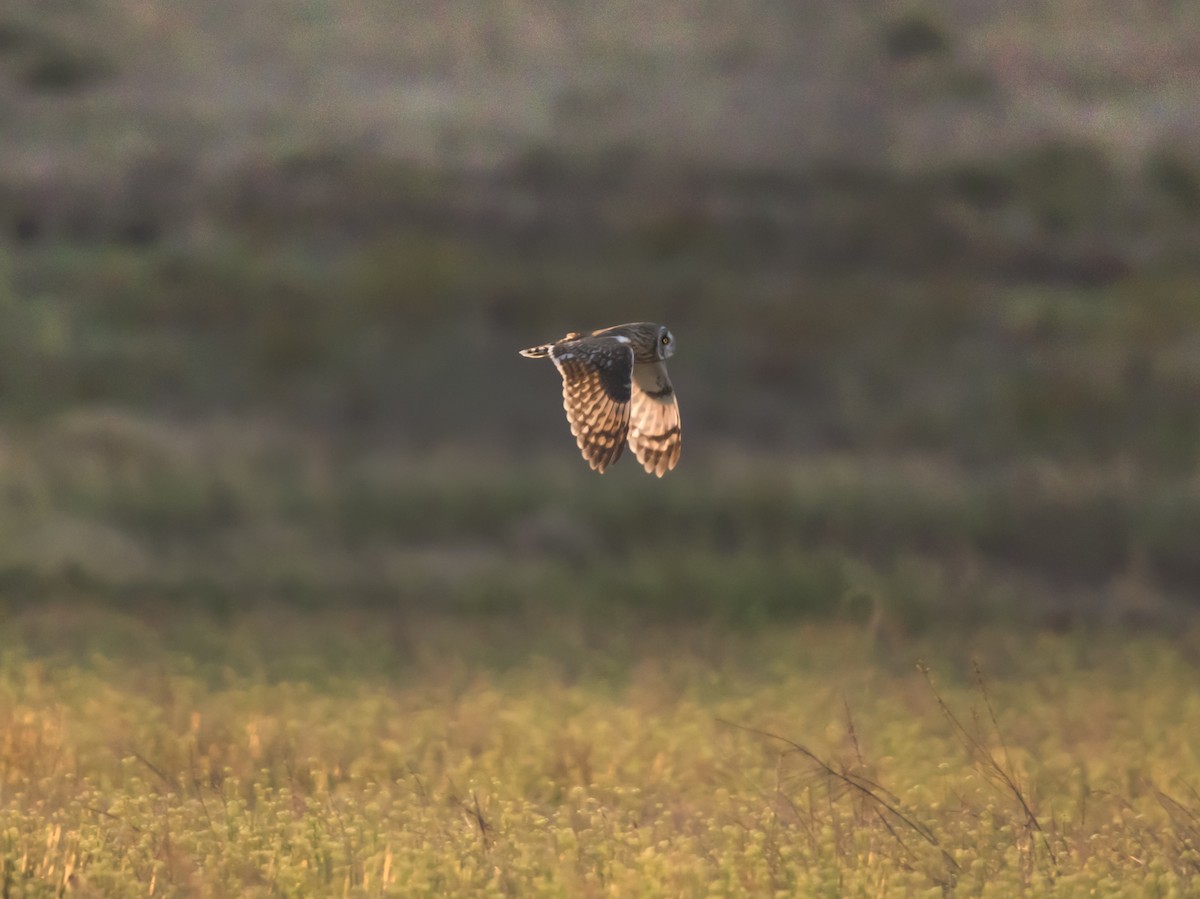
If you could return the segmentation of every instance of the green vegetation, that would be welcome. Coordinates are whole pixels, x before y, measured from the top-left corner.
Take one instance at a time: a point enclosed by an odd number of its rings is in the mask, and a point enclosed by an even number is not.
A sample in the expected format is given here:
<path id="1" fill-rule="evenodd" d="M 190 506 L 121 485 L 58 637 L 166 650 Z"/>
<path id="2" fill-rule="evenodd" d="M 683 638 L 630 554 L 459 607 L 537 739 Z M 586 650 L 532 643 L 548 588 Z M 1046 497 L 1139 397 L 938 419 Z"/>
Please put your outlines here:
<path id="1" fill-rule="evenodd" d="M 512 447 L 516 430 L 548 444 L 559 423 L 528 415 L 523 393 L 545 380 L 523 379 L 510 347 L 596 320 L 664 317 L 689 341 L 677 364 L 689 401 L 689 448 L 725 433 L 776 449 L 836 446 L 871 452 L 946 453 L 974 464 L 1033 454 L 1065 462 L 1130 461 L 1153 472 L 1189 472 L 1200 449 L 1192 404 L 1200 379 L 1189 336 L 1198 323 L 1200 222 L 1186 218 L 1179 202 L 1163 203 L 1151 224 L 1133 218 L 1169 184 L 1186 183 L 1186 168 L 1164 162 L 1124 201 L 1114 198 L 1115 175 L 1089 150 L 1055 145 L 999 168 L 962 168 L 912 179 L 840 171 L 766 185 L 731 177 L 693 185 L 701 195 L 755 209 L 770 201 L 797 218 L 779 224 L 736 217 L 692 215 L 630 182 L 601 190 L 582 173 L 555 187 L 504 177 L 480 182 L 367 163 L 283 183 L 214 221 L 203 207 L 187 213 L 220 237 L 171 236 L 181 225 L 138 194 L 90 213 L 14 190 L 7 202 L 16 231 L 34 236 L 11 244 L 0 272 L 0 414 L 34 420 L 83 404 L 207 414 L 217 410 L 422 441 L 497 440 Z M 510 190 L 550 209 L 570 195 L 586 214 L 601 217 L 614 194 L 636 204 L 622 223 L 566 226 L 551 212 L 522 226 L 507 209 Z M 456 210 L 468 193 L 495 207 L 498 225 L 480 232 Z M 1135 265 L 1124 247 L 1152 238 L 1155 255 Z M 328 178 L 323 200 L 297 203 Z M 373 223 L 390 215 L 401 216 L 398 228 Z"/>
<path id="2" fill-rule="evenodd" d="M 914 634 L 935 625 L 1121 623 L 1174 627 L 1200 577 L 1190 539 L 1200 508 L 1194 477 L 1144 473 L 1119 464 L 1068 465 L 1042 460 L 973 469 L 935 456 L 811 455 L 803 458 L 739 451 L 701 453 L 669 478 L 646 485 L 635 465 L 618 468 L 601 480 L 580 467 L 568 444 L 524 460 L 454 447 L 419 453 L 371 444 L 357 448 L 305 432 L 219 419 L 185 425 L 93 409 L 13 432 L 0 459 L 0 489 L 8 499 L 0 513 L 0 569 L 15 607 L 52 600 L 62 589 L 136 609 L 167 600 L 219 608 L 251 595 L 313 608 L 333 603 L 492 614 L 568 608 L 619 611 L 662 620 L 719 620 L 746 625 L 806 615 L 886 622 Z"/>
<path id="3" fill-rule="evenodd" d="M 864 895 L 943 892 L 970 896 L 1112 894 L 1135 884 L 1138 895 L 1190 895 L 1200 887 L 1196 826 L 1200 761 L 1189 738 L 1200 725 L 1193 664 L 1163 641 L 979 638 L 983 673 L 975 676 L 965 655 L 933 648 L 928 678 L 911 667 L 918 648 L 880 653 L 852 631 L 805 627 L 739 637 L 704 628 L 598 637 L 588 628 L 522 633 L 521 622 L 472 628 L 411 619 L 380 629 L 380 619 L 241 612 L 227 628 L 188 614 L 165 616 L 160 626 L 59 609 L 18 615 L 6 625 L 0 648 L 0 823 L 5 888 L 12 895 L 395 895 L 469 893 L 504 895 Z M 79 640 L 71 652 L 35 658 L 22 648 L 49 631 Z"/>

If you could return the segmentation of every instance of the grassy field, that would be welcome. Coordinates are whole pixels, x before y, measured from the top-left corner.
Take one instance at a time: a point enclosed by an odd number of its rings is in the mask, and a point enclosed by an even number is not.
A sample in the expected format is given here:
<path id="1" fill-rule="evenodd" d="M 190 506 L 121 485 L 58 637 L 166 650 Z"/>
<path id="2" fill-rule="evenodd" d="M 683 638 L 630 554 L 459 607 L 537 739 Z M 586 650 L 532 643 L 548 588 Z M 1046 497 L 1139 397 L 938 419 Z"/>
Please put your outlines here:
<path id="1" fill-rule="evenodd" d="M 82 609 L 29 610 L 6 621 L 0 652 L 0 826 L 7 895 L 670 895 L 1116 895 L 1185 896 L 1200 888 L 1200 760 L 1191 737 L 1200 726 L 1194 655 L 1163 639 L 980 634 L 952 649 L 938 642 L 882 651 L 854 627 L 790 626 L 745 636 L 706 626 L 605 633 L 561 620 L 550 627 L 514 620 L 471 627 L 410 619 L 382 629 L 380 617 L 239 612 L 227 623 L 178 613 L 152 623 Z M 71 630 L 77 654 L 31 652 L 29 646 Z"/>

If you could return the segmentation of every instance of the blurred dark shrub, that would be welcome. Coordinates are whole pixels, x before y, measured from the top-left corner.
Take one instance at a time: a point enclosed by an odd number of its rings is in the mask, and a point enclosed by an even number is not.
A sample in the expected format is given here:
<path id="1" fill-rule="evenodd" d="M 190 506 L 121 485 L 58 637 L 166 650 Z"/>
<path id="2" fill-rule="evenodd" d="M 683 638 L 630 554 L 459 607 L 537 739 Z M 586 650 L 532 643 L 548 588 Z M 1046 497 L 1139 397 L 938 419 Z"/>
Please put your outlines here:
<path id="1" fill-rule="evenodd" d="M 1152 154 L 1147 160 L 1145 166 L 1145 175 L 1152 189 L 1166 197 L 1176 208 L 1190 216 L 1200 213 L 1200 167 L 1195 160 L 1190 160 L 1175 152 L 1166 150 L 1161 150 Z"/>
<path id="2" fill-rule="evenodd" d="M 66 93 L 90 87 L 110 76 L 116 68 L 111 60 L 99 53 L 41 29 L 33 27 L 14 19 L 0 19 L 0 57 L 7 57 L 15 80 L 29 90 L 38 93 Z"/>
<path id="3" fill-rule="evenodd" d="M 24 50 L 33 45 L 37 42 L 37 35 L 33 30 L 19 22 L 7 20 L 0 20 L 0 54 L 12 53 Z"/>
<path id="4" fill-rule="evenodd" d="M 68 93 L 91 87 L 111 76 L 115 68 L 109 60 L 89 51 L 50 39 L 39 41 L 31 57 L 26 63 L 21 74 L 21 80 L 28 90 L 40 93 Z"/>
<path id="5" fill-rule="evenodd" d="M 932 21 L 929 16 L 923 13 L 911 13 L 888 24 L 885 28 L 883 37 L 886 54 L 894 61 L 903 61 L 915 58 L 942 55 L 950 49 L 949 39 L 944 30 Z"/>

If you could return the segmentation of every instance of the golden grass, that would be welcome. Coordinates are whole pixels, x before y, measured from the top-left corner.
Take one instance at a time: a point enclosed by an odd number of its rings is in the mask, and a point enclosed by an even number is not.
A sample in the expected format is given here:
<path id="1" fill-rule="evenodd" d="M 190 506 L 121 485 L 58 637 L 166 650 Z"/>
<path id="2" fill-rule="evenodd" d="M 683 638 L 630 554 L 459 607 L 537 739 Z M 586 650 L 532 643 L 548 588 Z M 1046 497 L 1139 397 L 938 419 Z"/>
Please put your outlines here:
<path id="1" fill-rule="evenodd" d="M 676 627 L 630 637 L 544 632 L 517 638 L 518 662 L 484 662 L 500 634 L 447 623 L 413 628 L 399 665 L 367 652 L 348 669 L 327 657 L 331 647 L 386 622 L 363 619 L 340 635 L 330 620 L 240 619 L 225 634 L 230 648 L 205 661 L 162 648 L 151 626 L 92 611 L 87 631 L 143 629 L 140 651 L 33 659 L 13 644 L 29 621 L 7 631 L 0 667 L 0 852 L 6 889 L 15 895 L 559 895 L 1082 895 L 1188 895 L 1200 888 L 1200 754 L 1190 736 L 1200 731 L 1196 670 L 1178 646 L 1158 640 L 979 637 L 979 676 L 962 650 L 908 647 L 881 653 L 855 632 L 824 625 L 739 637 Z M 914 666 L 918 653 L 930 657 L 927 676 Z"/>

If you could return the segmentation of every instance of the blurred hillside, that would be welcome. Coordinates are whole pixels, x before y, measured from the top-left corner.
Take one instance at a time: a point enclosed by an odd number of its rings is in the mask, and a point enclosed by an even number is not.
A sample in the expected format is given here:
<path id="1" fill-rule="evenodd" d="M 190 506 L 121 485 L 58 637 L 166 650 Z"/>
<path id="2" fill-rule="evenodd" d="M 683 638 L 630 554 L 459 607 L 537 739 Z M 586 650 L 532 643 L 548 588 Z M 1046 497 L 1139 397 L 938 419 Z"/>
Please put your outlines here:
<path id="1" fill-rule="evenodd" d="M 1184 5 L 1134 11 L 1081 3 L 912 7 L 755 4 L 753 16 L 721 4 L 693 5 L 407 4 L 400 19 L 393 4 L 89 2 L 11 4 L 0 17 L 0 135 L 0 215 L 9 260 L 0 274 L 5 408 L 37 416 L 83 400 L 182 410 L 263 409 L 338 427 L 394 425 L 427 443 L 479 433 L 508 444 L 545 429 L 523 395 L 552 376 L 513 364 L 511 346 L 614 320 L 663 318 L 681 332 L 689 421 L 777 446 L 966 445 L 972 450 L 1068 447 L 1094 456 L 1148 441 L 1162 462 L 1192 459 L 1193 431 L 1183 421 L 1193 374 L 1181 322 L 1200 250 L 1200 168 L 1193 153 L 1200 15 Z M 1134 436 L 1129 425 L 1158 410 L 1162 421 Z M 430 384 L 453 403 L 430 403 Z"/>
<path id="2" fill-rule="evenodd" d="M 887 608 L 909 622 L 1011 610 L 1013 599 L 1069 617 L 1098 602 L 1114 616 L 1149 614 L 1200 589 L 1200 571 L 1182 534 L 1199 518 L 1200 419 L 1200 9 L 1184 2 L 1115 6 L 1098 2 L 926 3 L 460 3 L 15 0 L 0 10 L 0 418 L 7 433 L 0 473 L 14 496 L 0 527 L 12 536 L 2 568 L 15 595 L 69 588 L 118 595 L 357 595 L 505 611 L 553 593 L 741 615 Z M 517 358 L 515 349 L 575 329 L 641 319 L 668 321 L 681 345 L 673 366 L 687 433 L 683 464 L 652 504 L 632 470 L 594 479 L 573 454 L 552 369 Z M 637 540 L 626 532 L 632 519 L 658 522 Z"/>
<path id="3" fill-rule="evenodd" d="M 210 168 L 249 156 L 320 146 L 439 165 L 490 166 L 511 162 L 537 146 L 568 153 L 637 152 L 679 157 L 707 165 L 796 170 L 823 158 L 920 168 L 934 161 L 1003 154 L 1053 138 L 1095 144 L 1133 162 L 1163 142 L 1197 147 L 1200 103 L 1191 87 L 1200 75 L 1200 13 L 1185 1 L 1111 5 L 1097 0 L 896 3 L 811 0 L 802 4 L 689 2 L 576 4 L 539 0 L 484 5 L 462 0 L 312 2 L 212 0 L 204 5 L 173 0 L 12 0 L 1 20 L 6 118 L 23 126 L 5 130 L 5 169 L 34 174 L 62 164 L 123 168 L 144 153 L 200 159 Z"/>

